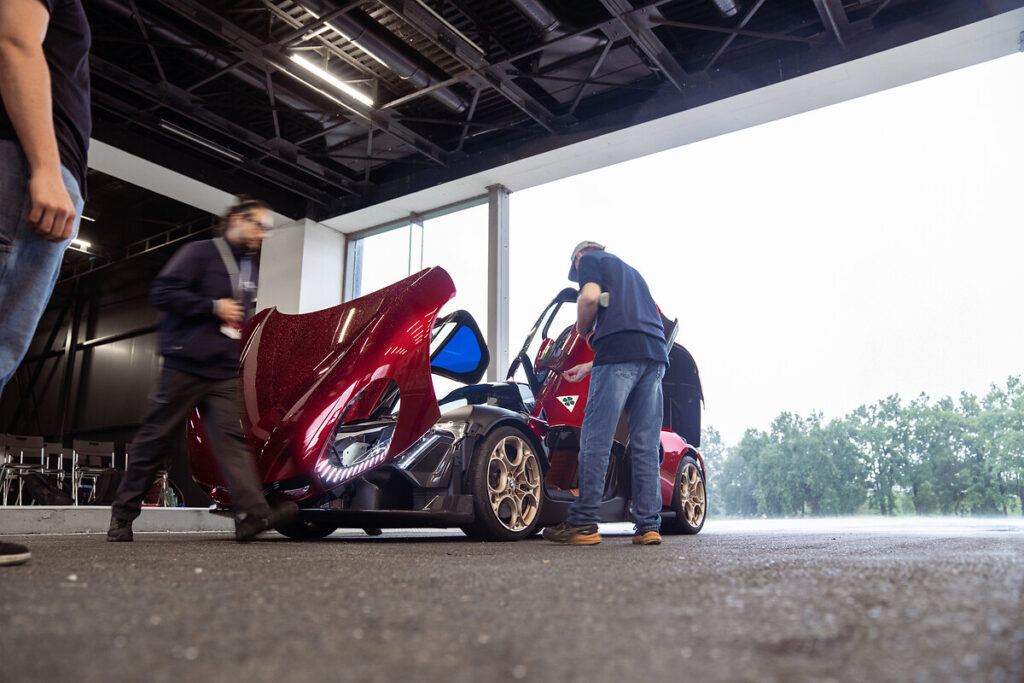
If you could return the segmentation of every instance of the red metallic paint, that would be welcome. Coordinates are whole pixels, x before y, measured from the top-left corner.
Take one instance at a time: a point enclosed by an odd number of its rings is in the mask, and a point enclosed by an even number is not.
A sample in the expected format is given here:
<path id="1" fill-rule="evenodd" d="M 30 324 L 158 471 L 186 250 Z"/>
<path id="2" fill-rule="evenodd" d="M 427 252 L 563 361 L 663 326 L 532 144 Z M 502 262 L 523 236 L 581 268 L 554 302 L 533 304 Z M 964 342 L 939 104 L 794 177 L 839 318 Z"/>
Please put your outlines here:
<path id="1" fill-rule="evenodd" d="M 443 268 L 429 268 L 383 289 L 341 305 L 308 314 L 288 315 L 273 309 L 264 310 L 248 322 L 244 332 L 240 375 L 243 397 L 242 419 L 262 482 L 268 483 L 311 474 L 328 438 L 342 414 L 345 422 L 366 418 L 390 379 L 398 384 L 401 400 L 395 431 L 384 461 L 403 451 L 430 428 L 440 415 L 431 380 L 429 356 L 430 334 L 439 309 L 455 294 L 454 284 Z M 214 499 L 227 504 L 223 479 L 207 447 L 200 416 L 195 412 L 189 421 L 190 458 L 196 482 L 214 492 Z M 317 477 L 311 477 L 315 484 L 303 497 L 322 493 Z"/>

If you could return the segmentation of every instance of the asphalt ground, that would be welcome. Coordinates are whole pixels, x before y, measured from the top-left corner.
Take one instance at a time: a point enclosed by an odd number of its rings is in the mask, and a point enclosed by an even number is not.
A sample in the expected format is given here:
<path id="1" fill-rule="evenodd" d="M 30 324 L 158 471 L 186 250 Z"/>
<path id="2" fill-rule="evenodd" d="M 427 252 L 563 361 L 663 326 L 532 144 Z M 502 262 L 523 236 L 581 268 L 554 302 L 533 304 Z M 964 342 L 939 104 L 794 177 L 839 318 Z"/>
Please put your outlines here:
<path id="1" fill-rule="evenodd" d="M 34 556 L 27 565 L 0 568 L 0 681 L 616 681 L 1024 681 L 1024 524 L 1019 520 L 891 522 L 878 528 L 862 520 L 739 523 L 710 521 L 698 537 L 667 537 L 663 546 L 632 547 L 626 525 L 602 525 L 604 543 L 590 547 L 563 547 L 537 539 L 511 544 L 473 543 L 454 531 L 388 531 L 376 539 L 345 531 L 319 542 L 293 542 L 274 534 L 248 545 L 237 545 L 225 534 L 137 534 L 134 544 L 107 544 L 100 535 L 3 537 L 29 545 Z"/>

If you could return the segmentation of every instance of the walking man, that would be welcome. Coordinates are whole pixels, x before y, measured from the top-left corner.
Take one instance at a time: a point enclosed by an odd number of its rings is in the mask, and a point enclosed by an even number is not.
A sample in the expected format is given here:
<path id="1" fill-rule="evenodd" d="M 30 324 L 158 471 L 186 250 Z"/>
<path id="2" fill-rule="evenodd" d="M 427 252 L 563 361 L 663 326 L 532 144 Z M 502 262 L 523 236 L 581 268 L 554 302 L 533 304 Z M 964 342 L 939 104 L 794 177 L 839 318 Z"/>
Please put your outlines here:
<path id="1" fill-rule="evenodd" d="M 659 446 L 663 415 L 662 381 L 668 362 L 663 326 L 660 313 L 642 276 L 633 268 L 595 242 L 583 241 L 572 252 L 569 279 L 582 284 L 577 304 L 576 332 L 589 340 L 596 353 L 593 362 L 576 366 L 562 375 L 570 382 L 578 382 L 589 374 L 591 378 L 582 429 L 579 459 L 579 497 L 572 503 L 567 521 L 543 530 L 543 537 L 552 542 L 576 545 L 592 545 L 602 541 L 598 529 L 599 513 L 613 438 L 620 416 L 624 409 L 628 420 L 632 461 L 632 511 L 635 524 L 634 544 L 647 545 L 661 544 L 660 517 Z"/>
<path id="2" fill-rule="evenodd" d="M 215 457 L 227 481 L 235 515 L 237 542 L 246 542 L 267 529 L 295 520 L 298 506 L 290 502 L 271 509 L 261 491 L 260 482 L 240 425 L 239 342 L 241 325 L 253 312 L 257 273 L 252 259 L 273 225 L 269 207 L 260 201 L 244 197 L 221 218 L 221 237 L 186 244 L 171 259 L 157 277 L 151 289 L 151 300 L 162 313 L 159 321 L 160 349 L 164 359 L 159 385 L 134 440 L 128 466 L 113 503 L 107 541 L 133 541 L 132 521 L 140 514 L 141 502 L 165 459 L 167 439 L 184 426 L 187 415 L 197 406 L 201 411 Z"/>
<path id="3" fill-rule="evenodd" d="M 83 200 L 91 122 L 89 105 L 90 93 L 88 58 L 91 34 L 80 0 L 1 0 L 0 5 L 0 332 L 0 393 L 7 384 L 24 357 L 58 276 L 64 250 L 77 233 Z M 28 549 L 17 544 L 0 543 L 0 565 L 21 564 L 30 558 Z"/>

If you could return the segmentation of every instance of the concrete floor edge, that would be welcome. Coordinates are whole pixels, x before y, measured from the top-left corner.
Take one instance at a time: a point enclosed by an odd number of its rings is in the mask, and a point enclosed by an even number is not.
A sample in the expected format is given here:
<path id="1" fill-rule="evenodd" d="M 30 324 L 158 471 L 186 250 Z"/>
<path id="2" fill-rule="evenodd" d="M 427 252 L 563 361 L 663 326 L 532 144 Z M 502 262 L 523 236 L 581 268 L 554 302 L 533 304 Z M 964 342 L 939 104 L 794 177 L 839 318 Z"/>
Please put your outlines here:
<path id="1" fill-rule="evenodd" d="M 84 534 L 105 532 L 109 526 L 110 506 L 0 506 L 0 535 L 71 534 Z M 234 527 L 232 519 L 219 515 L 211 514 L 207 508 L 143 508 L 141 515 L 133 524 L 135 532 L 233 532 Z"/>

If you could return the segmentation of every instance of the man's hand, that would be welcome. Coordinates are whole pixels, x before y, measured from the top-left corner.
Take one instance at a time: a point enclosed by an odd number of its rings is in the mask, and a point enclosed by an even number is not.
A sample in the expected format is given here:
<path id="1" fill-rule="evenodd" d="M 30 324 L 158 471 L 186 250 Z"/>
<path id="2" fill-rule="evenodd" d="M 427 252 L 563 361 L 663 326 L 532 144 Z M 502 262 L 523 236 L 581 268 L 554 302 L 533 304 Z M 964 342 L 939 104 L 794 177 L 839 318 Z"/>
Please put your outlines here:
<path id="1" fill-rule="evenodd" d="M 215 313 L 223 322 L 234 325 L 242 322 L 244 313 L 242 306 L 231 298 L 224 298 L 215 301 Z"/>
<path id="2" fill-rule="evenodd" d="M 1 0 L 0 5 L 0 96 L 31 170 L 29 186 L 30 210 L 27 222 L 41 238 L 56 242 L 71 237 L 76 212 L 61 178 L 60 161 L 53 120 L 50 73 L 42 46 L 50 22 L 47 5 L 37 0 Z"/>
<path id="3" fill-rule="evenodd" d="M 77 212 L 64 185 L 59 168 L 52 170 L 33 172 L 29 185 L 31 205 L 27 222 L 40 237 L 52 242 L 61 242 L 71 237 Z"/>
<path id="4" fill-rule="evenodd" d="M 593 362 L 588 362 L 576 366 L 562 373 L 564 379 L 571 383 L 579 382 L 592 372 Z"/>

